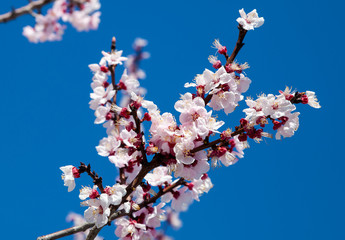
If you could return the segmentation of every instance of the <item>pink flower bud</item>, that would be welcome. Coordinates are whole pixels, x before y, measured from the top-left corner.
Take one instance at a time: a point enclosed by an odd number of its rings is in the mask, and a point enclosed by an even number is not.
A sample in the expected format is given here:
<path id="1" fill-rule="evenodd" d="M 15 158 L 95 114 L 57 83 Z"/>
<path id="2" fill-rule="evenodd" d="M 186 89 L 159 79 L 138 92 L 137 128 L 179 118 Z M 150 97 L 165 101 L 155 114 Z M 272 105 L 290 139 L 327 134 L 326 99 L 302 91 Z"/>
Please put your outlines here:
<path id="1" fill-rule="evenodd" d="M 238 138 L 239 141 L 243 142 L 247 141 L 247 135 L 245 134 L 240 134 Z"/>
<path id="2" fill-rule="evenodd" d="M 178 199 L 180 195 L 181 194 L 177 191 L 173 192 L 173 197 L 176 199 Z"/>
<path id="3" fill-rule="evenodd" d="M 248 124 L 248 120 L 247 120 L 243 118 L 241 119 L 240 120 L 240 124 L 244 127 Z"/>
<path id="4" fill-rule="evenodd" d="M 140 102 L 136 101 L 135 101 L 131 103 L 130 106 L 136 108 L 134 109 L 138 109 L 142 106 Z"/>
<path id="5" fill-rule="evenodd" d="M 141 120 L 144 121 L 151 121 L 151 117 L 147 111 L 144 115 L 143 119 Z"/>
<path id="6" fill-rule="evenodd" d="M 148 184 L 144 184 L 143 183 L 142 188 L 144 192 L 148 192 L 151 188 L 152 187 Z"/>

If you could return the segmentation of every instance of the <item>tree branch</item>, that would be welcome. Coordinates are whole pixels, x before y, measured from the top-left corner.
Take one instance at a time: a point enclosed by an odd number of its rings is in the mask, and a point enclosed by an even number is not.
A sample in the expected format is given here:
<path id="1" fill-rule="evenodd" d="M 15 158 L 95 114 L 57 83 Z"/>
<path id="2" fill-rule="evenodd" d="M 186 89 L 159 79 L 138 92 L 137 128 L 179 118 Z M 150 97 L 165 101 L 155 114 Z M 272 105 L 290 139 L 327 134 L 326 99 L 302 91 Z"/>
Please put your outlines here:
<path id="1" fill-rule="evenodd" d="M 238 25 L 239 33 L 238 39 L 237 41 L 234 49 L 232 53 L 228 59 L 227 57 L 227 60 L 226 65 L 227 65 L 233 62 L 237 55 L 240 50 L 244 45 L 243 41 L 245 36 L 247 32 L 247 30 L 243 29 L 243 28 L 240 24 Z"/>
<path id="2" fill-rule="evenodd" d="M 237 55 L 241 49 L 244 45 L 243 41 L 245 36 L 247 32 L 247 30 L 243 29 L 243 28 L 240 24 L 238 25 L 239 33 L 238 39 L 237 41 L 234 49 L 232 53 L 229 58 L 227 53 L 224 55 L 226 59 L 227 60 L 225 65 L 224 66 L 224 67 L 229 64 L 231 64 L 235 59 Z M 212 98 L 213 94 L 208 94 L 204 100 L 206 106 L 209 103 Z"/>
<path id="3" fill-rule="evenodd" d="M 0 23 L 5 23 L 11 20 L 13 20 L 20 16 L 27 14 L 31 14 L 33 11 L 34 10 L 38 10 L 42 8 L 44 6 L 50 3 L 56 1 L 54 0 L 36 0 L 38 1 L 31 2 L 27 5 L 19 8 L 18 9 L 14 9 L 11 11 L 4 14 L 0 15 Z"/>
<path id="4" fill-rule="evenodd" d="M 100 188 L 101 193 L 104 193 L 104 188 L 102 182 L 102 177 L 99 177 L 98 175 L 95 171 L 91 172 L 91 167 L 89 163 L 87 167 L 85 164 L 81 162 L 80 165 L 79 169 L 79 173 L 83 173 L 85 172 L 93 179 L 93 183 L 98 186 L 99 190 Z"/>
<path id="5" fill-rule="evenodd" d="M 57 239 L 74 234 L 80 232 L 85 231 L 95 225 L 94 223 L 87 223 L 82 225 L 73 227 L 66 229 L 53 233 L 39 237 L 38 236 L 37 240 L 50 240 Z"/>

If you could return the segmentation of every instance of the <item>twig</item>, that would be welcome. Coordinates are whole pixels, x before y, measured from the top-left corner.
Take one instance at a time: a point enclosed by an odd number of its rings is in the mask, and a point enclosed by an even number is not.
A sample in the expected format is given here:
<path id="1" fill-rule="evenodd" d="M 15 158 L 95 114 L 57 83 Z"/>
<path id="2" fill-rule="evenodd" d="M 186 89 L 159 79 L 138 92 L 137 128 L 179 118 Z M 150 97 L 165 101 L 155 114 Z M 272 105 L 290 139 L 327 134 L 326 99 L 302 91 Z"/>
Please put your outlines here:
<path id="1" fill-rule="evenodd" d="M 243 28 L 240 24 L 238 25 L 239 33 L 238 39 L 237 41 L 234 49 L 232 53 L 229 58 L 229 56 L 226 52 L 225 57 L 227 61 L 225 65 L 225 66 L 233 62 L 235 59 L 237 55 L 241 49 L 244 45 L 243 41 L 245 36 L 247 32 L 247 30 L 243 29 Z M 213 94 L 208 94 L 204 100 L 205 104 L 205 105 L 209 103 L 212 98 Z"/>
<path id="2" fill-rule="evenodd" d="M 219 143 L 223 142 L 224 140 L 223 141 L 220 137 L 219 139 L 217 139 L 211 142 L 207 143 L 204 144 L 191 150 L 190 149 L 190 153 L 194 153 L 210 147 L 217 145 Z M 231 133 L 231 137 L 233 137 L 242 133 L 245 131 L 244 128 L 237 127 L 237 130 Z"/>
<path id="3" fill-rule="evenodd" d="M 148 163 L 146 155 L 145 146 L 143 139 L 143 133 L 141 131 L 141 122 L 137 114 L 137 109 L 135 107 L 131 107 L 131 114 L 135 120 L 136 126 L 135 132 L 138 134 L 140 134 L 140 149 L 143 159 L 142 165 L 147 165 Z"/>
<path id="4" fill-rule="evenodd" d="M 93 183 L 98 186 L 99 190 L 100 188 L 101 193 L 104 193 L 104 188 L 102 184 L 102 177 L 99 177 L 97 173 L 94 172 L 96 171 L 91 172 L 91 168 L 90 163 L 87 167 L 84 163 L 81 162 L 80 164 L 81 164 L 79 168 L 79 173 L 81 173 L 85 172 L 93 179 Z"/>
<path id="5" fill-rule="evenodd" d="M 240 24 L 238 25 L 239 33 L 238 39 L 237 41 L 234 49 L 232 53 L 228 59 L 227 57 L 227 61 L 226 65 L 227 65 L 233 62 L 241 48 L 242 48 L 244 44 L 243 41 L 245 36 L 247 32 L 247 30 L 243 29 L 243 28 Z"/>
<path id="6" fill-rule="evenodd" d="M 171 191 L 176 187 L 180 185 L 182 185 L 186 183 L 184 179 L 185 178 L 180 178 L 178 181 L 171 185 L 159 191 L 156 195 L 152 197 L 147 201 L 145 201 L 139 205 L 140 209 L 148 205 L 148 204 L 155 203 L 157 199 L 158 199 L 163 195 Z"/>
<path id="7" fill-rule="evenodd" d="M 4 14 L 0 15 L 0 23 L 5 23 L 11 20 L 13 20 L 20 16 L 27 14 L 31 14 L 33 11 L 34 10 L 38 10 L 42 8 L 44 6 L 50 3 L 56 1 L 54 0 L 36 0 L 38 1 L 31 2 L 25 6 L 18 8 Z"/>
<path id="8" fill-rule="evenodd" d="M 87 223 L 82 225 L 73 227 L 66 229 L 53 233 L 39 237 L 38 236 L 37 240 L 50 240 L 57 239 L 74 234 L 80 232 L 85 231 L 95 225 L 94 223 Z"/>

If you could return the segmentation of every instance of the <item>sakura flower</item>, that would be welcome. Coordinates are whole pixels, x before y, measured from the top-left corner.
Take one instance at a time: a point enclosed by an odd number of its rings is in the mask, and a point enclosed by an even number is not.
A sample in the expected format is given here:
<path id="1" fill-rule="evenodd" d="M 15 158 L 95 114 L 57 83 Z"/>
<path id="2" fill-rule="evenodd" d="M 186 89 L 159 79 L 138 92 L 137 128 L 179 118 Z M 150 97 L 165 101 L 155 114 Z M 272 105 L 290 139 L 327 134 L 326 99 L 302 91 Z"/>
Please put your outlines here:
<path id="1" fill-rule="evenodd" d="M 120 80 L 120 85 L 121 89 L 125 90 L 129 93 L 138 90 L 138 89 L 140 85 L 138 80 L 131 75 L 128 75 L 127 73 L 127 69 L 125 69 Z M 121 85 L 122 84 L 124 85 Z"/>
<path id="2" fill-rule="evenodd" d="M 94 90 L 94 92 L 90 94 L 90 98 L 93 99 L 89 102 L 91 110 L 92 109 L 95 110 L 97 109 L 99 105 L 103 105 L 112 99 L 115 94 L 115 90 L 113 90 L 113 86 L 111 85 L 109 85 L 106 89 L 102 86 L 96 87 Z"/>
<path id="3" fill-rule="evenodd" d="M 95 114 L 96 118 L 94 122 L 96 124 L 100 124 L 104 123 L 104 122 L 112 119 L 113 117 L 112 113 L 110 112 L 111 108 L 111 106 L 108 102 L 107 104 L 103 106 L 99 106 L 96 110 L 94 114 Z"/>
<path id="4" fill-rule="evenodd" d="M 286 116 L 288 120 L 277 129 L 276 138 L 276 139 L 280 140 L 282 135 L 284 138 L 293 136 L 295 131 L 297 131 L 297 130 L 299 126 L 299 119 L 298 117 L 300 113 L 298 112 L 294 112 L 296 113 L 288 114 Z"/>
<path id="5" fill-rule="evenodd" d="M 121 203 L 122 199 L 122 198 L 126 193 L 126 185 L 116 184 L 111 187 L 108 186 L 104 189 L 107 194 L 108 194 L 109 198 L 109 203 L 114 205 L 118 205 Z"/>
<path id="6" fill-rule="evenodd" d="M 70 192 L 74 190 L 75 186 L 75 180 L 73 179 L 81 177 L 80 176 L 80 175 L 77 168 L 71 165 L 66 165 L 68 166 L 60 167 L 61 172 L 62 170 L 63 172 L 62 178 L 64 181 L 64 186 L 67 186 L 68 188 L 68 192 Z"/>
<path id="7" fill-rule="evenodd" d="M 199 196 L 200 196 L 204 193 L 208 193 L 209 191 L 213 186 L 213 185 L 210 178 L 209 178 L 207 174 L 204 174 L 200 179 L 196 180 L 195 180 L 187 185 L 190 190 L 192 191 L 193 197 L 196 201 L 200 201 Z"/>
<path id="8" fill-rule="evenodd" d="M 226 54 L 227 52 L 227 48 L 225 46 L 221 45 L 218 39 L 217 39 L 213 42 L 214 48 L 215 48 L 217 49 L 219 54 Z"/>
<path id="9" fill-rule="evenodd" d="M 210 166 L 208 162 L 207 161 L 207 155 L 205 151 L 200 151 L 196 153 L 195 153 L 193 157 L 195 158 L 195 161 L 190 165 L 183 164 L 178 162 L 175 168 L 175 172 L 174 176 L 177 177 L 182 177 L 188 180 L 190 180 L 199 179 L 202 175 L 203 174 L 208 172 L 210 168 Z"/>
<path id="10" fill-rule="evenodd" d="M 179 217 L 179 212 L 176 212 L 169 208 L 167 211 L 167 220 L 170 225 L 171 226 L 176 230 L 180 228 L 182 226 L 182 222 Z"/>
<path id="11" fill-rule="evenodd" d="M 102 51 L 103 56 L 104 54 L 104 59 L 107 61 L 109 66 L 112 65 L 122 65 L 122 62 L 127 60 L 127 57 L 123 57 L 121 56 L 123 51 L 121 50 L 119 51 L 115 51 L 111 53 L 108 53 L 104 51 Z"/>
<path id="12" fill-rule="evenodd" d="M 221 67 L 214 73 L 206 68 L 203 73 L 204 74 L 198 75 L 195 78 L 195 83 L 186 83 L 185 86 L 186 88 L 189 87 L 203 88 L 204 93 L 207 93 L 219 86 L 220 84 L 224 84 L 230 82 L 232 78 L 232 76 L 226 72 L 225 67 Z"/>
<path id="13" fill-rule="evenodd" d="M 141 97 L 137 95 L 133 92 L 131 92 L 131 98 L 135 103 L 137 106 L 141 106 L 145 108 L 150 112 L 151 111 L 157 110 L 157 106 L 151 101 L 143 100 L 143 97 Z"/>
<path id="14" fill-rule="evenodd" d="M 222 65 L 221 61 L 219 60 L 218 60 L 217 56 L 210 55 L 208 58 L 209 61 L 215 69 L 219 69 Z"/>
<path id="15" fill-rule="evenodd" d="M 64 32 L 65 26 L 61 25 L 58 21 L 58 17 L 56 16 L 52 10 L 49 10 L 46 16 L 39 14 L 35 17 L 36 23 L 35 27 L 33 28 L 29 26 L 24 27 L 23 31 L 23 35 L 28 38 L 29 41 L 35 43 L 49 41 L 57 41 L 62 39 L 62 36 Z"/>
<path id="16" fill-rule="evenodd" d="M 99 194 L 97 190 L 97 186 L 96 185 L 92 188 L 88 187 L 83 187 L 80 191 L 79 197 L 81 200 L 85 200 L 87 198 L 95 199 L 95 198 L 99 197 Z"/>
<path id="17" fill-rule="evenodd" d="M 109 160 L 113 163 L 114 163 L 116 167 L 121 168 L 125 167 L 128 163 L 134 156 L 129 156 L 129 153 L 127 149 L 123 148 L 119 148 L 114 155 L 110 156 L 109 155 Z"/>
<path id="18" fill-rule="evenodd" d="M 183 140 L 185 141 L 176 144 L 174 148 L 174 151 L 176 155 L 176 160 L 184 164 L 192 164 L 195 160 L 191 154 L 190 155 L 190 150 L 191 150 L 195 147 L 194 143 L 188 140 Z"/>
<path id="19" fill-rule="evenodd" d="M 150 209 L 149 213 L 147 215 L 145 223 L 148 227 L 155 228 L 160 227 L 161 225 L 161 221 L 165 219 L 164 212 L 165 214 L 165 210 L 161 209 L 165 206 L 165 203 L 159 203 L 159 204 Z"/>
<path id="20" fill-rule="evenodd" d="M 234 111 L 237 105 L 237 103 L 241 98 L 242 97 L 238 94 L 233 92 L 229 92 L 220 90 L 215 94 L 212 97 L 211 101 L 208 105 L 214 109 L 215 110 L 219 110 L 224 109 L 224 111 L 227 115 L 228 114 Z"/>
<path id="21" fill-rule="evenodd" d="M 66 218 L 66 221 L 69 222 L 73 221 L 73 225 L 75 226 L 79 226 L 85 224 L 83 223 L 87 223 L 86 222 L 83 216 L 79 214 L 71 212 L 71 213 L 68 214 Z M 74 240 L 85 240 L 89 233 L 89 229 L 84 232 L 79 232 L 74 234 Z M 103 240 L 103 237 L 97 236 L 96 236 L 95 240 Z"/>
<path id="22" fill-rule="evenodd" d="M 109 200 L 108 195 L 104 193 L 102 193 L 99 199 L 92 199 L 88 200 L 84 203 L 90 207 L 84 212 L 84 216 L 87 222 L 90 223 L 95 223 L 96 227 L 99 228 L 105 225 L 108 221 L 108 216 L 110 215 Z"/>
<path id="23" fill-rule="evenodd" d="M 317 98 L 316 97 L 315 92 L 310 91 L 306 91 L 306 95 L 308 98 L 308 105 L 309 105 L 314 108 L 321 108 L 321 107 L 319 103 Z"/>
<path id="24" fill-rule="evenodd" d="M 153 186 L 156 186 L 164 184 L 165 182 L 170 183 L 171 183 L 172 179 L 172 176 L 168 174 L 168 169 L 165 167 L 158 167 L 153 170 L 153 173 L 149 173 L 145 176 L 145 180 L 148 181 L 149 184 Z"/>
<path id="25" fill-rule="evenodd" d="M 133 44 L 133 48 L 136 50 L 140 49 L 146 46 L 147 46 L 148 42 L 146 39 L 140 38 L 136 38 Z"/>
<path id="26" fill-rule="evenodd" d="M 89 15 L 85 13 L 82 11 L 74 11 L 71 15 L 69 19 L 69 20 L 73 27 L 74 27 L 79 31 L 84 31 L 95 30 L 97 29 L 100 22 L 100 17 L 101 13 L 100 12 L 96 12 L 91 15 Z"/>
<path id="27" fill-rule="evenodd" d="M 241 16 L 240 18 L 237 18 L 237 22 L 246 30 L 254 30 L 254 28 L 257 28 L 263 25 L 264 21 L 264 18 L 260 17 L 259 19 L 256 9 L 247 14 L 245 13 L 244 9 L 240 9 L 239 12 Z"/>
<path id="28" fill-rule="evenodd" d="M 184 187 L 179 190 L 173 193 L 173 196 L 171 205 L 172 209 L 173 209 L 179 212 L 184 212 L 188 210 L 189 206 L 193 201 L 193 196 L 191 192 L 187 191 L 187 187 Z"/>
<path id="29" fill-rule="evenodd" d="M 141 139 L 139 138 L 137 133 L 131 129 L 132 130 L 128 131 L 125 129 L 121 131 L 120 136 L 123 142 L 124 143 L 129 147 L 136 147 L 140 145 L 141 143 Z"/>
<path id="30" fill-rule="evenodd" d="M 226 151 L 222 156 L 218 157 L 214 157 L 210 160 L 212 161 L 212 166 L 216 167 L 217 165 L 218 167 L 218 161 L 220 161 L 223 165 L 227 167 L 236 163 L 238 160 L 235 155 L 230 152 L 231 151 Z"/>
<path id="31" fill-rule="evenodd" d="M 121 144 L 121 141 L 117 140 L 117 138 L 111 135 L 106 138 L 104 138 L 100 141 L 99 146 L 96 147 L 96 149 L 99 155 L 106 157 L 106 156 L 113 155 Z"/>
<path id="32" fill-rule="evenodd" d="M 131 219 L 129 220 L 123 217 L 115 220 L 115 225 L 117 225 L 117 227 L 115 231 L 116 236 L 121 238 L 126 239 L 128 238 L 124 238 L 128 236 L 131 238 L 129 239 L 137 240 L 141 239 L 140 236 L 140 231 L 142 230 L 146 230 L 146 226 L 143 224 L 141 224 L 136 221 Z"/>

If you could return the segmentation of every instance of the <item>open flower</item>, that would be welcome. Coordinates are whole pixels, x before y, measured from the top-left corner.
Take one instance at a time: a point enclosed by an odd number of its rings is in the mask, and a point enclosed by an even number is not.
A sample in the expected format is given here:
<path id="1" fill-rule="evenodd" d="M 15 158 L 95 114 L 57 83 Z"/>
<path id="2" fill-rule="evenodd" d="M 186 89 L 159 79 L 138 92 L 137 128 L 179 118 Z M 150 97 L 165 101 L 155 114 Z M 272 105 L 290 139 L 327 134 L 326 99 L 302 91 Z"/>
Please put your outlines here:
<path id="1" fill-rule="evenodd" d="M 108 196 L 106 193 L 102 193 L 104 194 L 101 194 L 99 199 L 92 199 L 88 200 L 84 203 L 90 207 L 84 212 L 84 216 L 87 222 L 91 223 L 95 223 L 96 227 L 99 228 L 105 225 L 108 221 L 108 216 L 110 215 L 109 200 Z"/>
<path id="2" fill-rule="evenodd" d="M 67 186 L 68 188 L 68 192 L 70 192 L 74 190 L 75 186 L 75 180 L 73 179 L 81 177 L 80 176 L 80 175 L 77 168 L 71 165 L 66 165 L 68 166 L 60 167 L 61 172 L 62 170 L 63 172 L 62 178 L 64 181 L 64 186 Z"/>
<path id="3" fill-rule="evenodd" d="M 263 25 L 264 21 L 264 18 L 260 17 L 259 19 L 256 9 L 247 14 L 245 12 L 242 8 L 239 12 L 241 16 L 240 18 L 237 18 L 237 22 L 246 30 L 254 30 L 254 28 L 257 28 Z"/>

